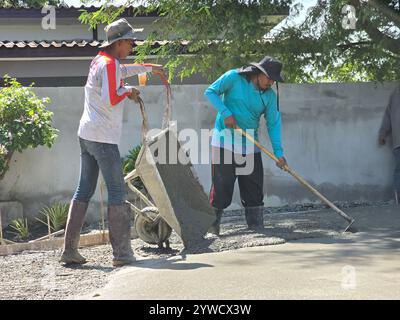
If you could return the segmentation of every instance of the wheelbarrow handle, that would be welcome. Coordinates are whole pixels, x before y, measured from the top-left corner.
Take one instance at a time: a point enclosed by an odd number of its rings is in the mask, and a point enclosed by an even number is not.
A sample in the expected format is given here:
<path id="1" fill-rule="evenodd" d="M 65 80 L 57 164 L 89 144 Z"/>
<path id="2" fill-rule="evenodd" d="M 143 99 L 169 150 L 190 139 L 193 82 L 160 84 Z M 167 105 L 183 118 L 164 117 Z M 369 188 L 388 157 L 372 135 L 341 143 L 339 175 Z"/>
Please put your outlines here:
<path id="1" fill-rule="evenodd" d="M 171 104 L 172 98 L 172 94 L 171 87 L 168 81 L 165 77 L 160 75 L 162 81 L 165 86 L 166 90 L 166 105 L 164 109 L 164 112 L 162 121 L 161 128 L 164 129 L 168 127 L 171 119 L 172 109 Z M 144 143 L 146 135 L 150 128 L 147 114 L 145 108 L 144 103 L 140 96 L 139 96 L 137 100 L 139 104 L 141 113 L 143 119 L 142 126 L 141 138 L 142 144 Z"/>
<path id="2" fill-rule="evenodd" d="M 141 140 L 142 144 L 144 143 L 146 135 L 149 130 L 149 124 L 147 115 L 144 104 L 143 99 L 142 101 L 141 97 L 138 97 L 138 101 L 142 117 L 143 121 L 142 122 L 141 136 Z"/>

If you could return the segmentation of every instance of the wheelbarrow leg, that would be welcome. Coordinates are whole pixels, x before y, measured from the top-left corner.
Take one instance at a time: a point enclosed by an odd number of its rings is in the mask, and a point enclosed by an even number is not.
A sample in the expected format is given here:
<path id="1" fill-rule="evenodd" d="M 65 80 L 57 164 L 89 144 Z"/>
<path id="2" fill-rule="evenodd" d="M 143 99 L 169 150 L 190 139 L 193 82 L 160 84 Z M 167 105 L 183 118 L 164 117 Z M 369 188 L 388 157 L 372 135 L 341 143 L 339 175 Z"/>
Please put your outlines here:
<path id="1" fill-rule="evenodd" d="M 166 250 L 170 250 L 171 248 L 170 249 L 170 244 L 169 239 L 168 239 L 164 241 L 160 241 L 158 244 L 159 249 L 163 249 L 164 248 L 163 244 L 165 243 L 165 248 Z"/>

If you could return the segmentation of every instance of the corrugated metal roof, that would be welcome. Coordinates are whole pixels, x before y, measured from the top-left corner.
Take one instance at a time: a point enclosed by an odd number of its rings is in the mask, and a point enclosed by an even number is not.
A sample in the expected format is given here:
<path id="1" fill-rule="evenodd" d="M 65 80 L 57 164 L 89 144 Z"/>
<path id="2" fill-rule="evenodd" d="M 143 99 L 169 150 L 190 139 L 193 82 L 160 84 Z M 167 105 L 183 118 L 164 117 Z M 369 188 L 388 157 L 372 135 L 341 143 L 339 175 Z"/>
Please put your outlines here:
<path id="1" fill-rule="evenodd" d="M 73 40 L 75 41 L 0 41 L 0 48 L 6 48 L 10 49 L 15 48 L 36 48 L 40 47 L 47 48 L 52 47 L 59 48 L 64 46 L 69 48 L 77 46 L 78 47 L 83 47 L 87 46 L 96 47 L 98 46 L 103 42 L 99 41 Z"/>
<path id="2" fill-rule="evenodd" d="M 96 54 L 103 41 L 81 40 L 76 40 L 72 41 L 0 41 L 0 58 L 11 58 L 50 57 L 75 57 L 92 56 Z M 170 42 L 168 41 L 154 41 L 151 46 L 157 48 Z M 187 54 L 186 46 L 189 41 L 181 41 L 181 54 Z M 144 41 L 136 40 L 133 47 L 135 47 L 143 45 Z"/>
<path id="3" fill-rule="evenodd" d="M 84 47 L 88 46 L 95 47 L 99 46 L 103 41 L 74 40 L 68 41 L 59 41 L 53 40 L 55 41 L 0 41 L 0 48 L 5 48 L 9 49 L 18 48 L 36 48 L 40 47 L 47 48 L 53 47 L 55 48 L 66 47 L 70 48 L 75 47 Z M 170 41 L 154 41 L 151 45 L 156 47 L 164 45 Z M 134 46 L 139 46 L 144 44 L 144 41 L 136 40 L 134 42 Z M 184 46 L 188 44 L 188 41 L 182 41 L 180 44 Z"/>
<path id="4" fill-rule="evenodd" d="M 77 6 L 64 4 L 61 4 L 56 6 L 57 9 L 67 10 L 70 9 L 90 9 L 95 8 L 97 9 L 101 7 L 101 4 L 95 5 L 86 6 L 84 5 Z M 31 6 L 22 6 L 18 7 L 12 6 L 4 7 L 0 7 L 0 9 L 4 9 L 8 10 L 12 9 L 21 10 L 33 10 L 42 9 L 43 7 L 43 5 L 33 6 L 35 5 Z M 127 8 L 132 8 L 143 7 L 145 6 L 127 6 Z"/>
<path id="5" fill-rule="evenodd" d="M 85 47 L 87 46 L 96 47 L 103 43 L 103 41 L 95 41 L 82 40 L 60 41 L 55 40 L 53 41 L 0 41 L 0 48 L 5 48 L 9 49 L 18 48 L 36 48 L 40 47 L 44 48 L 48 48 L 52 47 L 57 48 L 66 47 L 70 48 L 75 47 Z M 172 41 L 164 40 L 162 41 L 154 41 L 151 45 L 157 47 L 165 45 Z M 134 46 L 140 46 L 144 44 L 144 40 L 134 40 Z M 186 46 L 190 41 L 181 41 L 181 46 Z"/>
<path id="6" fill-rule="evenodd" d="M 20 10 L 33 10 L 42 9 L 43 7 L 43 5 L 39 6 L 22 6 L 18 7 L 12 6 L 5 7 L 7 6 L 1 7 L 0 8 L 0 9 L 4 10 L 13 10 L 11 9 Z M 84 5 L 78 6 L 63 4 L 59 5 L 57 5 L 56 8 L 68 10 L 69 9 L 75 9 L 94 8 L 98 8 L 102 5 L 94 6 L 96 5 L 86 6 Z"/>

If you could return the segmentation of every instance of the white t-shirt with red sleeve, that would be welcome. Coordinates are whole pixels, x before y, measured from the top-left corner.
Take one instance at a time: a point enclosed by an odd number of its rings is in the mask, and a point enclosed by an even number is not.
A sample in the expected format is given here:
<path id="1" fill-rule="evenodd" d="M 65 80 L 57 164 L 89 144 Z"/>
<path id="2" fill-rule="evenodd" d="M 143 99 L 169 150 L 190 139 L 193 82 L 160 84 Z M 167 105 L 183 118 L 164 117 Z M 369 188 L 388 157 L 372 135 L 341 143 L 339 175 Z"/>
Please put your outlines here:
<path id="1" fill-rule="evenodd" d="M 85 87 L 85 95 L 84 110 L 80 122 L 78 132 L 78 136 L 86 140 L 103 143 L 118 144 L 121 136 L 124 100 L 131 92 L 131 88 L 124 86 L 123 79 L 130 77 L 137 74 L 152 71 L 151 65 L 142 65 L 138 64 L 122 65 L 117 59 L 101 50 L 96 57 L 92 60 L 88 77 Z"/>

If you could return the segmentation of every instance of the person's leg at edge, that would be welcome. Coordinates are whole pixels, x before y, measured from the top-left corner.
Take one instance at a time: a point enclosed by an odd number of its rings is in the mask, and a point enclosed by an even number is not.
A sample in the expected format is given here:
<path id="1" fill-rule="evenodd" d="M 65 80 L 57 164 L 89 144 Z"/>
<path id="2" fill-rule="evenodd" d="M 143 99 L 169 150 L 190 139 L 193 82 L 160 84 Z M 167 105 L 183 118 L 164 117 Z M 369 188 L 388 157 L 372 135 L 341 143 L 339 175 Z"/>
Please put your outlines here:
<path id="1" fill-rule="evenodd" d="M 82 264 L 87 262 L 85 258 L 79 254 L 78 250 L 80 234 L 85 218 L 89 202 L 95 191 L 97 183 L 99 169 L 95 158 L 87 151 L 86 147 L 85 140 L 79 138 L 81 152 L 80 155 L 80 177 L 78 185 L 70 204 L 66 226 L 63 252 L 60 261 L 66 264 Z"/>

